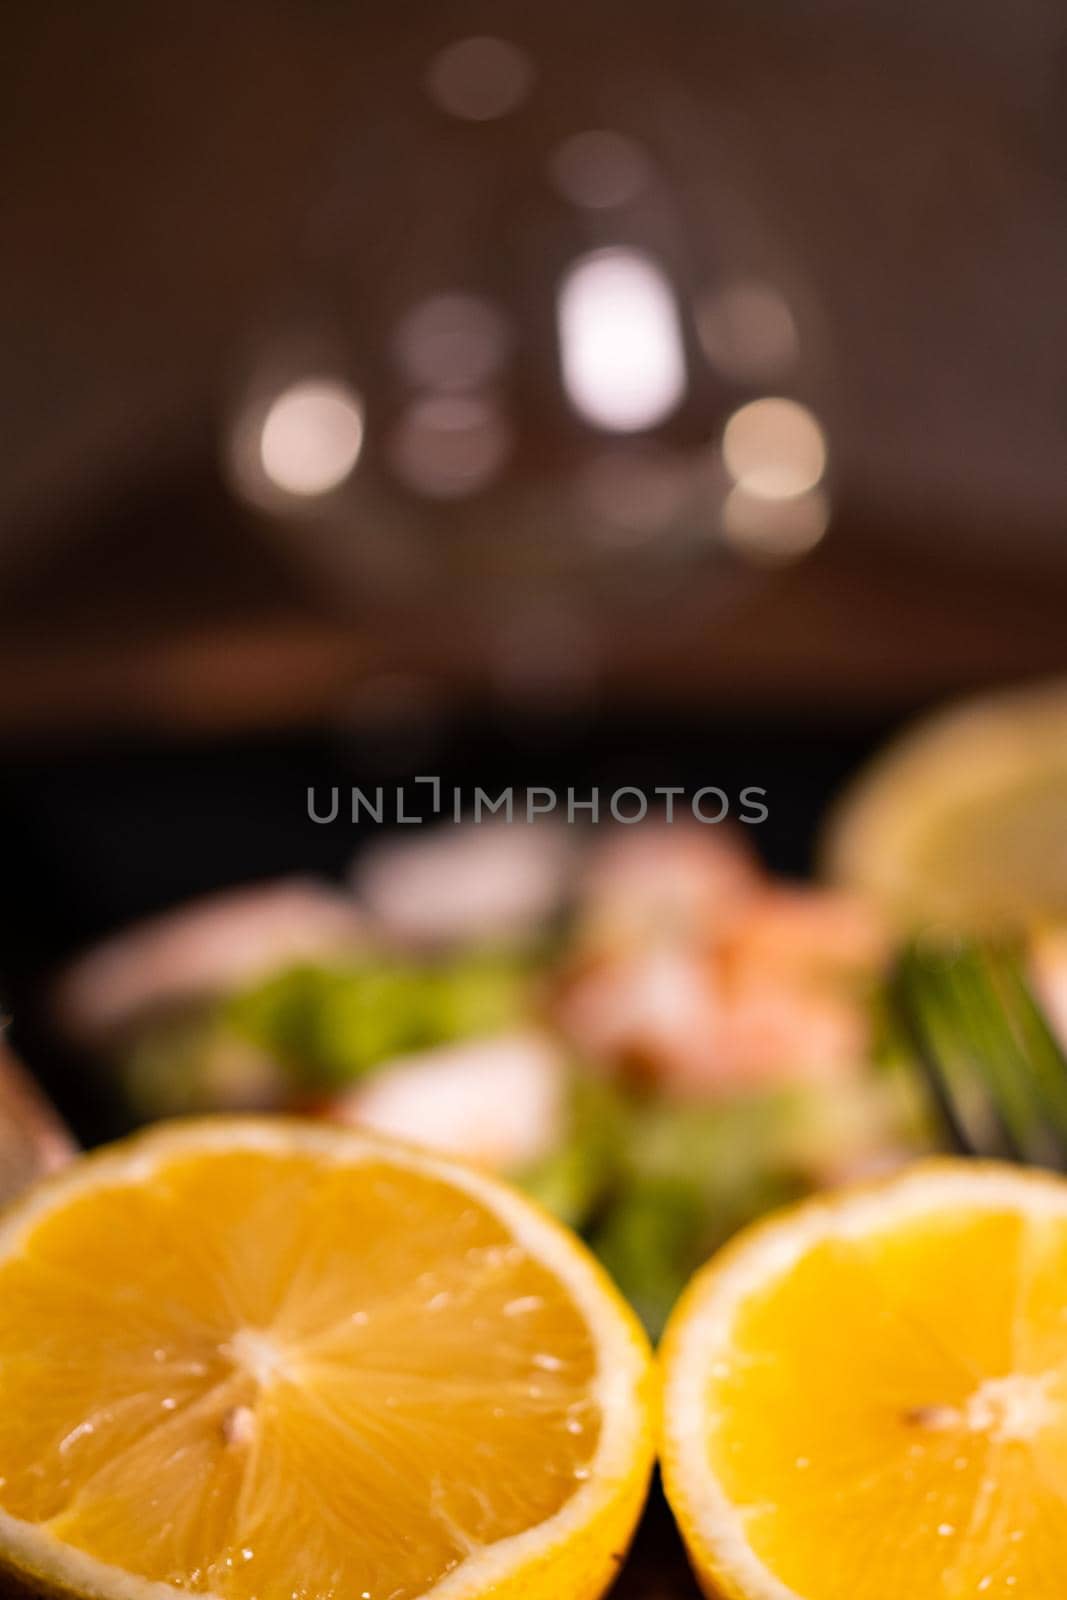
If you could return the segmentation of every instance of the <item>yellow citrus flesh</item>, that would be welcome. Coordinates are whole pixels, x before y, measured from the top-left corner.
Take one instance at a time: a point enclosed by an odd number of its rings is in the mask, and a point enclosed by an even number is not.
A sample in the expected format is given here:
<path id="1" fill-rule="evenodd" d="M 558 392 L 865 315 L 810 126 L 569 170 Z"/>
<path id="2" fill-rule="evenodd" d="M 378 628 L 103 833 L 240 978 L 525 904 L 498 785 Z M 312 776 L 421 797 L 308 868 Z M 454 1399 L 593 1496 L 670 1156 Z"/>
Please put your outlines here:
<path id="1" fill-rule="evenodd" d="M 235 1600 L 409 1600 L 433 1592 L 442 1596 L 596 1594 L 605 1587 L 640 1510 L 650 1461 L 649 1352 L 627 1310 L 578 1242 L 501 1184 L 346 1130 L 277 1122 L 218 1120 L 163 1129 L 89 1159 L 35 1193 L 0 1224 L 0 1566 L 51 1587 L 109 1595 L 148 1593 L 144 1580 Z"/>
<path id="2" fill-rule="evenodd" d="M 879 756 L 846 793 L 831 817 L 821 855 L 830 878 L 869 895 L 907 926 L 934 923 L 995 928 L 1067 914 L 1067 684 L 1057 683 L 995 695 L 956 707 L 917 725 Z"/>
<path id="3" fill-rule="evenodd" d="M 1067 1590 L 1067 1184 L 1057 1178 L 962 1162 L 927 1163 L 880 1186 L 801 1206 L 747 1232 L 697 1277 L 676 1311 L 664 1345 L 664 1484 L 707 1593 L 761 1600 L 1060 1600 Z"/>

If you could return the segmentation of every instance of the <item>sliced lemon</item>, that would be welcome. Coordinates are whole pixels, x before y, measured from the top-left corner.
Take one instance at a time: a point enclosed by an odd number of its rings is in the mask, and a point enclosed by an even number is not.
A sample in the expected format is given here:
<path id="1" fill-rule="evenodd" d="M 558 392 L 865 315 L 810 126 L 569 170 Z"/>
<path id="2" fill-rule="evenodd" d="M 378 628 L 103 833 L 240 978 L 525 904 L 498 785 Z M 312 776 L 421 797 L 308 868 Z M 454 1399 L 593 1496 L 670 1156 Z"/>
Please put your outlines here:
<path id="1" fill-rule="evenodd" d="M 737 1600 L 1057 1600 L 1067 1592 L 1067 1182 L 992 1164 L 945 1161 L 921 1165 L 882 1185 L 805 1203 L 741 1234 L 692 1284 L 675 1312 L 664 1342 L 664 1477 L 667 1493 L 706 1593 Z"/>
<path id="2" fill-rule="evenodd" d="M 30 1194 L 0 1221 L 0 1590 L 153 1600 L 184 1590 L 236 1600 L 464 1600 L 484 1596 L 543 1600 L 598 1596 L 614 1574 L 643 1503 L 652 1452 L 650 1353 L 634 1318 L 582 1244 L 498 1181 L 347 1129 L 275 1120 L 216 1120 L 165 1126 L 84 1160 Z"/>
<path id="3" fill-rule="evenodd" d="M 881 754 L 846 793 L 830 818 L 822 855 L 827 874 L 836 881 L 866 893 L 907 924 L 945 923 L 966 928 L 1028 922 L 1047 916 L 1067 916 L 1067 683 L 1060 682 L 1003 693 L 963 704 L 918 724 Z"/>

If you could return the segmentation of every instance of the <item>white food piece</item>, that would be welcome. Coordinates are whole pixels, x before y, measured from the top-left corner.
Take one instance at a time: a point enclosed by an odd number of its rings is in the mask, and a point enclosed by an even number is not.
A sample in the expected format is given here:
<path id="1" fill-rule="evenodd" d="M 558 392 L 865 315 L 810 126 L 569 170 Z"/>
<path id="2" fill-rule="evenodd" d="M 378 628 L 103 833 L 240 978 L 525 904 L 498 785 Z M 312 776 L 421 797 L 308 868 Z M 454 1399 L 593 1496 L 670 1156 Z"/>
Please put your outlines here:
<path id="1" fill-rule="evenodd" d="M 390 940 L 419 947 L 511 940 L 536 932 L 559 908 L 565 896 L 571 863 L 571 846 L 563 825 L 508 823 L 502 818 L 420 830 L 417 834 L 389 836 L 357 858 L 352 875 L 355 894 Z"/>
<path id="2" fill-rule="evenodd" d="M 566 1095 L 565 1067 L 560 1054 L 550 1041 L 532 1032 L 515 1032 L 438 1048 L 392 1061 L 333 1105 L 334 1116 L 396 1138 L 460 1158 L 495 1171 L 515 1172 L 550 1154 L 563 1137 Z"/>
<path id="3" fill-rule="evenodd" d="M 56 996 L 58 1012 L 71 1035 L 95 1045 L 143 1014 L 192 999 L 226 993 L 293 963 L 333 957 L 365 944 L 364 923 L 348 895 L 316 880 L 294 878 L 210 896 L 140 923 L 94 947 L 69 968 L 60 981 Z"/>

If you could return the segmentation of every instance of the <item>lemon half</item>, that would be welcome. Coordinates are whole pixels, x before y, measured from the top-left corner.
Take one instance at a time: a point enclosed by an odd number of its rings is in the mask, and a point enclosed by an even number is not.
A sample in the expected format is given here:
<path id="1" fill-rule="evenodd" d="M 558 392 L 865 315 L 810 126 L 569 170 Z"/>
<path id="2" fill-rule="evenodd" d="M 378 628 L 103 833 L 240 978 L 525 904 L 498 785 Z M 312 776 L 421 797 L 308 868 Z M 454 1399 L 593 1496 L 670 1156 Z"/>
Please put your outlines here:
<path id="1" fill-rule="evenodd" d="M 926 1164 L 875 1187 L 806 1203 L 742 1234 L 694 1281 L 676 1311 L 665 1339 L 663 1472 L 667 1493 L 706 1593 L 736 1600 L 1060 1600 L 1067 1589 L 1067 1182 L 998 1165 L 946 1161 Z"/>
<path id="2" fill-rule="evenodd" d="M 907 927 L 942 924 L 967 930 L 1022 925 L 1067 915 L 1067 683 L 1059 682 L 999 693 L 954 707 L 917 724 L 877 757 L 845 794 L 831 815 L 820 854 L 826 875 L 871 897 Z"/>
<path id="3" fill-rule="evenodd" d="M 650 1353 L 633 1316 L 579 1241 L 506 1186 L 448 1163 L 341 1128 L 276 1120 L 216 1120 L 165 1126 L 88 1158 L 30 1194 L 0 1221 L 0 1589 L 146 1600 L 192 1591 L 226 1600 L 474 1600 L 553 1600 L 599 1596 L 616 1571 L 645 1497 L 652 1450 Z"/>

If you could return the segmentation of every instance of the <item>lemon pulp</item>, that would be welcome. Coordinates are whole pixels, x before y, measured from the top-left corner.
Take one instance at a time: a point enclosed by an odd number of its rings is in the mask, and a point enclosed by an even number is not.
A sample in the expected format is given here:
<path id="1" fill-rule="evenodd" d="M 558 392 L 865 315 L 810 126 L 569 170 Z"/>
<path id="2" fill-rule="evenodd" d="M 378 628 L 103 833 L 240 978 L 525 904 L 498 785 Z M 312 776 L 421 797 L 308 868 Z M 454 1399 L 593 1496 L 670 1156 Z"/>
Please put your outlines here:
<path id="1" fill-rule="evenodd" d="M 588 1324 L 561 1282 L 476 1195 L 434 1176 L 371 1157 L 351 1164 L 324 1161 L 313 1151 L 238 1149 L 173 1153 L 161 1160 L 149 1184 L 120 1169 L 29 1220 L 0 1264 L 0 1511 L 126 1574 L 238 1600 L 409 1600 L 424 1593 L 476 1552 L 543 1522 L 567 1504 L 588 1477 L 602 1422 L 596 1394 L 597 1353 Z"/>
<path id="2" fill-rule="evenodd" d="M 758 1229 L 699 1284 L 668 1337 L 667 1488 L 712 1592 L 755 1600 L 971 1600 L 1062 1600 L 1067 1579 L 1067 1186 L 1058 1179 L 949 1162 L 886 1185 L 884 1191 L 832 1202 Z"/>

